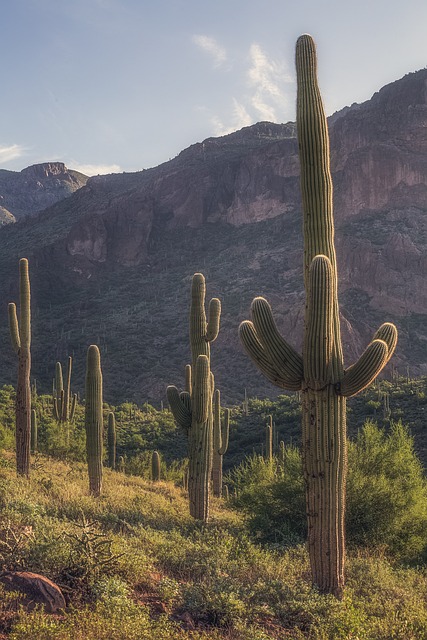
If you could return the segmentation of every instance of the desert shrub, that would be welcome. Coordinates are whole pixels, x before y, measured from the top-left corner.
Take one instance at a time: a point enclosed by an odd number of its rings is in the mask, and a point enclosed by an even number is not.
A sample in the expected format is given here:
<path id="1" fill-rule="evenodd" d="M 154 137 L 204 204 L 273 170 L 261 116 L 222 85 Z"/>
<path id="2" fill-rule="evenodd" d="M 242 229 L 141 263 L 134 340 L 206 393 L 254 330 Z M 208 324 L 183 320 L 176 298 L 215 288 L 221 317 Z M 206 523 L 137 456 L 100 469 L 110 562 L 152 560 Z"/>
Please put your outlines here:
<path id="1" fill-rule="evenodd" d="M 378 428 L 373 422 L 367 422 L 359 432 L 355 441 L 349 444 L 349 472 L 347 485 L 348 503 L 346 526 L 349 544 L 355 546 L 382 546 L 393 555 L 405 561 L 418 558 L 426 546 L 425 532 L 427 528 L 427 486 L 420 461 L 414 451 L 413 438 L 401 422 L 392 423 L 389 432 Z"/>
<path id="2" fill-rule="evenodd" d="M 427 485 L 422 468 L 414 449 L 412 436 L 400 422 L 392 424 L 390 430 L 386 432 L 368 420 L 359 432 L 355 440 L 349 443 L 346 522 L 347 542 L 350 547 L 380 547 L 387 553 L 402 561 L 420 560 L 427 546 L 425 535 L 427 528 Z M 304 540 L 306 536 L 305 497 L 300 454 L 296 448 L 286 447 L 285 452 L 285 464 L 265 462 L 260 456 L 253 456 L 245 460 L 237 469 L 230 473 L 226 481 L 236 489 L 238 495 L 233 500 L 234 505 L 245 512 L 250 533 L 262 542 L 289 546 Z"/>

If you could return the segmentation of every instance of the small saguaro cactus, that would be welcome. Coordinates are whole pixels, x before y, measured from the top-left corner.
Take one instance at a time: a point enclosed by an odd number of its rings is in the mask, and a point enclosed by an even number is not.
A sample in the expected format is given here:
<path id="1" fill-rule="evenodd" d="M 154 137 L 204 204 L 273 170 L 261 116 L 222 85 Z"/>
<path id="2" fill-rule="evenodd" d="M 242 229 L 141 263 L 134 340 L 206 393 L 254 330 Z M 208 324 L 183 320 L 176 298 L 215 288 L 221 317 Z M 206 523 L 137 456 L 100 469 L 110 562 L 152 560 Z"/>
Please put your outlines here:
<path id="1" fill-rule="evenodd" d="M 8 307 L 10 332 L 13 349 L 18 354 L 18 376 L 16 394 L 16 462 L 17 474 L 29 477 L 30 469 L 31 414 L 31 388 L 30 383 L 31 361 L 31 325 L 30 284 L 28 262 L 27 258 L 21 258 L 19 262 L 19 292 L 20 304 L 18 321 L 17 312 L 15 303 L 9 303 Z"/>
<path id="2" fill-rule="evenodd" d="M 308 545 L 313 583 L 323 592 L 342 597 L 344 582 L 345 544 L 344 533 L 345 493 L 347 466 L 346 416 L 346 398 L 358 393 L 371 383 L 387 363 L 394 351 L 397 340 L 397 329 L 390 323 L 383 324 L 374 335 L 373 339 L 357 362 L 348 368 L 344 368 L 340 331 L 332 201 L 332 185 L 329 156 L 329 142 L 326 119 L 317 82 L 317 66 L 315 46 L 310 35 L 303 35 L 298 39 L 296 49 L 297 85 L 297 127 L 301 172 L 304 244 L 304 278 L 306 293 L 305 327 L 302 356 L 282 338 L 276 327 L 270 306 L 264 298 L 255 298 L 251 307 L 252 321 L 244 321 L 240 327 L 240 335 L 246 350 L 267 378 L 281 388 L 301 392 L 302 412 L 302 445 L 308 524 Z"/>
<path id="3" fill-rule="evenodd" d="M 74 394 L 71 400 L 71 383 L 72 361 L 72 356 L 68 357 L 67 371 L 64 385 L 61 362 L 57 362 L 55 368 L 55 375 L 53 399 L 53 408 L 54 418 L 59 422 L 65 423 L 74 419 L 75 408 L 78 395 Z"/>
<path id="4" fill-rule="evenodd" d="M 187 365 L 185 371 L 185 391 L 179 393 L 175 386 L 168 386 L 167 391 L 168 401 L 176 422 L 188 437 L 188 448 L 189 464 L 188 487 L 190 514 L 195 518 L 206 522 L 209 517 L 209 487 L 212 470 L 213 448 L 213 394 L 214 382 L 210 367 L 210 343 L 216 339 L 219 329 L 221 305 L 219 300 L 214 298 L 209 302 L 208 319 L 205 310 L 205 300 L 206 288 L 204 275 L 197 273 L 192 278 L 190 317 L 190 343 L 192 358 L 192 365 Z"/>
<path id="5" fill-rule="evenodd" d="M 151 477 L 153 482 L 157 482 L 160 481 L 160 457 L 158 452 L 153 450 L 152 454 L 151 463 Z"/>
<path id="6" fill-rule="evenodd" d="M 229 436 L 229 429 L 230 409 L 225 409 L 222 421 L 221 418 L 220 391 L 216 389 L 214 395 L 213 436 L 213 458 L 212 477 L 213 495 L 217 497 L 222 497 L 223 463 L 223 456 L 226 452 L 228 448 Z"/>
<path id="7" fill-rule="evenodd" d="M 96 497 L 100 496 L 102 489 L 102 468 L 103 446 L 103 408 L 102 385 L 102 377 L 99 348 L 95 345 L 90 345 L 87 354 L 85 410 L 86 446 L 89 482 L 89 491 L 91 495 Z"/>
<path id="8" fill-rule="evenodd" d="M 33 408 L 31 411 L 31 450 L 33 453 L 37 453 L 38 445 L 38 434 L 37 415 L 36 410 Z"/>
<path id="9" fill-rule="evenodd" d="M 108 463 L 110 468 L 114 470 L 116 467 L 116 431 L 115 416 L 113 412 L 108 413 L 108 429 L 107 434 L 108 456 Z"/>
<path id="10" fill-rule="evenodd" d="M 120 473 L 125 473 L 125 467 L 126 465 L 124 456 L 119 456 L 118 462 L 117 469 Z"/>
<path id="11" fill-rule="evenodd" d="M 268 421 L 265 428 L 265 436 L 266 440 L 265 445 L 266 449 L 265 450 L 265 461 L 271 462 L 273 458 L 273 422 L 272 417 L 270 414 L 268 417 Z"/>

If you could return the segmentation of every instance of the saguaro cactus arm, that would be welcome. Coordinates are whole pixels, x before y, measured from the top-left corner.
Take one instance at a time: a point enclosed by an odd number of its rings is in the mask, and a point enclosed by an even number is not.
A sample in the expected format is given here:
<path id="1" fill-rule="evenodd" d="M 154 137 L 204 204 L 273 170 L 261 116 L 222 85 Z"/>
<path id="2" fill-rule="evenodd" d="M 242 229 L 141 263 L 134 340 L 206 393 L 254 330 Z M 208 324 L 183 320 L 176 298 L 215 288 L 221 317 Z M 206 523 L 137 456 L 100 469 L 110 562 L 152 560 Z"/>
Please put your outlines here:
<path id="1" fill-rule="evenodd" d="M 185 432 L 191 427 L 191 410 L 186 403 L 181 398 L 178 389 L 173 385 L 169 385 L 167 388 L 167 398 L 174 418 L 177 423 Z"/>
<path id="2" fill-rule="evenodd" d="M 301 356 L 283 338 L 277 329 L 269 303 L 263 297 L 258 297 L 253 300 L 251 307 L 251 312 L 253 324 L 258 338 L 265 350 L 272 364 L 282 377 L 283 382 L 293 386 L 301 384 L 303 373 L 303 364 Z"/>
<path id="3" fill-rule="evenodd" d="M 301 390 L 302 380 L 293 380 L 289 378 L 284 379 L 281 374 L 272 362 L 266 350 L 260 341 L 254 326 L 253 322 L 246 320 L 241 323 L 239 327 L 239 337 L 247 353 L 266 378 L 275 385 L 282 388 L 290 390 Z"/>
<path id="4" fill-rule="evenodd" d="M 15 303 L 8 303 L 8 312 L 10 333 L 11 337 L 12 345 L 13 350 L 17 353 L 19 352 L 21 345 L 18 321 L 16 307 Z"/>
<path id="5" fill-rule="evenodd" d="M 212 298 L 209 303 L 208 312 L 208 318 L 206 334 L 206 340 L 209 342 L 213 342 L 217 338 L 219 331 L 220 324 L 221 304 L 219 298 Z"/>

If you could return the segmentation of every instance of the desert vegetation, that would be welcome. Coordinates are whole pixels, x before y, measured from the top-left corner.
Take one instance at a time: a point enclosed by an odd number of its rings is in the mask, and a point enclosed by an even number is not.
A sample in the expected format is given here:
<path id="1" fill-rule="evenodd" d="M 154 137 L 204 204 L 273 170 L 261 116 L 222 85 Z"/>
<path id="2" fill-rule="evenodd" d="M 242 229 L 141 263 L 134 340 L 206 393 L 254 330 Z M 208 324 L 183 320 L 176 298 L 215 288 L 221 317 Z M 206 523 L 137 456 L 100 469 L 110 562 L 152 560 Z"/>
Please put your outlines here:
<path id="1" fill-rule="evenodd" d="M 378 378 L 394 353 L 398 330 L 389 322 L 381 325 L 356 363 L 345 368 L 340 335 L 328 136 L 316 75 L 316 54 L 311 36 L 302 36 L 297 43 L 298 115 L 304 219 L 304 274 L 307 302 L 302 356 L 279 335 L 268 301 L 258 296 L 252 304 L 252 320 L 243 322 L 239 331 L 244 348 L 268 380 L 287 392 L 273 400 L 246 397 L 242 406 L 221 407 L 221 394 L 215 383 L 211 346 L 220 331 L 221 301 L 213 297 L 205 307 L 206 283 L 202 273 L 193 274 L 190 293 L 190 364 L 183 363 L 183 391 L 172 385 L 167 388 L 168 406 L 109 404 L 103 393 L 102 349 L 96 344 L 88 345 L 84 399 L 72 393 L 72 357 L 68 359 L 65 384 L 60 363 L 52 363 L 53 393 L 39 395 L 35 381 L 31 387 L 31 311 L 29 265 L 25 257 L 19 262 L 20 306 L 8 305 L 12 345 L 18 356 L 18 385 L 0 388 L 0 592 L 0 634 L 13 640 L 117 639 L 270 640 L 285 638 L 314 640 L 341 639 L 375 640 L 427 638 L 427 495 L 425 429 L 427 381 L 390 371 L 389 380 Z"/>

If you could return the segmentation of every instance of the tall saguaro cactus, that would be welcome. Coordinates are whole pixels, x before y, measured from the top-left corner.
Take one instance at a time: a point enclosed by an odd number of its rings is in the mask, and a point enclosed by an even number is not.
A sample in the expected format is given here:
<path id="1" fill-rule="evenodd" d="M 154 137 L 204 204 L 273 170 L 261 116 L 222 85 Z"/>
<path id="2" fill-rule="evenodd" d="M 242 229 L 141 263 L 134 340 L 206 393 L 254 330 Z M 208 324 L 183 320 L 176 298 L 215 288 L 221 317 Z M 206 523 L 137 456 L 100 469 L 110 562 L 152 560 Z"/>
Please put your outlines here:
<path id="1" fill-rule="evenodd" d="M 213 460 L 212 475 L 213 495 L 217 497 L 222 497 L 223 466 L 223 457 L 228 448 L 229 436 L 229 430 L 230 410 L 226 408 L 222 420 L 221 416 L 220 391 L 216 389 L 214 395 L 213 433 Z"/>
<path id="2" fill-rule="evenodd" d="M 190 343 L 192 358 L 192 365 L 187 365 L 185 370 L 186 390 L 180 393 L 175 386 L 169 386 L 167 390 L 168 400 L 176 422 L 184 431 L 188 438 L 189 471 L 188 486 L 190 513 L 194 518 L 207 522 L 209 516 L 209 486 L 212 470 L 213 448 L 213 394 L 214 382 L 210 367 L 210 343 L 214 341 L 218 335 L 221 309 L 220 301 L 216 298 L 210 300 L 207 318 L 205 308 L 206 285 L 204 276 L 200 273 L 195 273 L 192 281 L 190 315 Z"/>
<path id="3" fill-rule="evenodd" d="M 30 467 L 31 416 L 31 390 L 30 383 L 31 361 L 31 325 L 30 284 L 28 262 L 27 258 L 21 258 L 19 262 L 19 295 L 20 299 L 19 316 L 19 322 L 15 303 L 9 303 L 8 308 L 10 329 L 12 345 L 18 356 L 18 376 L 16 394 L 16 460 L 17 474 L 29 477 Z"/>
<path id="4" fill-rule="evenodd" d="M 345 540 L 344 533 L 345 491 L 347 464 L 346 423 L 346 398 L 356 394 L 372 382 L 393 355 L 397 340 L 397 331 L 394 325 L 386 323 L 381 326 L 358 361 L 348 368 L 344 368 L 340 332 L 331 181 L 327 125 L 317 81 L 317 64 L 315 46 L 311 36 L 303 35 L 297 40 L 296 53 L 297 83 L 297 125 L 300 156 L 304 243 L 304 278 L 306 293 L 305 328 L 302 358 L 279 334 L 268 302 L 262 298 L 255 298 L 251 307 L 252 321 L 244 321 L 240 327 L 240 335 L 246 350 L 266 377 L 279 387 L 301 392 L 302 412 L 302 442 L 308 525 L 308 544 L 313 582 L 321 591 L 341 597 L 344 585 Z"/>
<path id="5" fill-rule="evenodd" d="M 103 410 L 102 377 L 99 348 L 95 345 L 89 345 L 87 355 L 85 409 L 86 447 L 89 479 L 89 490 L 90 494 L 96 497 L 100 496 L 102 489 L 102 467 L 103 445 Z"/>

